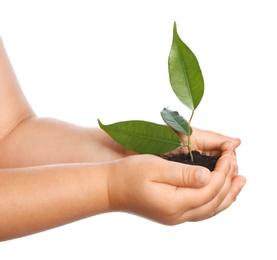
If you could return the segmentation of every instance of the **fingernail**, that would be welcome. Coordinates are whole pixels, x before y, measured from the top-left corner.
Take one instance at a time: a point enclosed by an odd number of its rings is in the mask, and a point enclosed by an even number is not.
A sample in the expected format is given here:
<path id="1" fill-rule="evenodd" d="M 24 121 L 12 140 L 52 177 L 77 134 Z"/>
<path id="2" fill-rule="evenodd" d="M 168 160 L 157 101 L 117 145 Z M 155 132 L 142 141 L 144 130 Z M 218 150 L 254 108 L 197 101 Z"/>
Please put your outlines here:
<path id="1" fill-rule="evenodd" d="M 230 142 L 229 145 L 229 150 L 234 150 L 235 148 L 235 146 L 233 142 Z"/>
<path id="2" fill-rule="evenodd" d="M 207 175 L 207 170 L 203 169 L 199 169 L 197 172 L 196 176 L 197 180 L 201 183 L 204 183 L 206 181 Z"/>
<path id="3" fill-rule="evenodd" d="M 239 189 L 241 190 L 244 186 L 246 183 L 246 181 L 240 181 L 238 185 Z"/>

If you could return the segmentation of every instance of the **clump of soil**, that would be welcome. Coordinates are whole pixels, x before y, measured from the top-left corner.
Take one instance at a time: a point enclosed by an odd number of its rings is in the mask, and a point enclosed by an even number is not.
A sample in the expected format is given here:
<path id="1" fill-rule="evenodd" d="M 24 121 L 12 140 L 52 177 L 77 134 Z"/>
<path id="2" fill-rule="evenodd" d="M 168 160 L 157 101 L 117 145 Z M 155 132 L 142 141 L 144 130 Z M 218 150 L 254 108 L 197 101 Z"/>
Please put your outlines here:
<path id="1" fill-rule="evenodd" d="M 219 158 L 219 156 L 212 156 L 199 153 L 201 152 L 196 151 L 192 151 L 193 157 L 193 162 L 191 159 L 189 154 L 183 154 L 185 153 L 177 154 L 171 154 L 164 156 L 162 156 L 163 158 L 168 160 L 171 161 L 179 162 L 192 165 L 196 165 L 203 166 L 207 168 L 211 171 L 213 171 L 217 162 Z"/>

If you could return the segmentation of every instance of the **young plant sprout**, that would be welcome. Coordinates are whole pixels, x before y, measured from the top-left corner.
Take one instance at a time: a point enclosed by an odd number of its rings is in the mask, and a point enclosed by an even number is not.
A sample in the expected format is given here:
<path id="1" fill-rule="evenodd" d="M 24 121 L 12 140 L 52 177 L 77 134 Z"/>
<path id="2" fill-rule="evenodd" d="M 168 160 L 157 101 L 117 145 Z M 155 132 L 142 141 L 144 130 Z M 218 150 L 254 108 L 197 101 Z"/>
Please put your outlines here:
<path id="1" fill-rule="evenodd" d="M 163 125 L 145 121 L 137 120 L 126 121 L 114 123 L 109 125 L 105 125 L 98 119 L 99 126 L 113 138 L 117 142 L 127 148 L 136 152 L 144 154 L 151 154 L 160 155 L 171 151 L 181 146 L 186 146 L 193 162 L 193 157 L 191 147 L 191 136 L 192 132 L 191 123 L 194 113 L 202 98 L 204 93 L 204 82 L 201 70 L 199 64 L 195 55 L 181 39 L 177 32 L 176 22 L 174 22 L 172 43 L 168 60 L 168 67 L 170 83 L 175 94 L 182 103 L 191 110 L 191 115 L 188 121 L 178 114 L 178 112 L 165 108 L 161 111 L 161 115 L 166 125 Z M 183 144 L 181 140 L 176 132 L 184 134 L 188 136 L 187 144 Z"/>
<path id="2" fill-rule="evenodd" d="M 171 127 L 175 130 L 184 134 L 188 136 L 188 140 L 187 147 L 190 154 L 192 161 L 193 157 L 191 151 L 191 147 L 190 138 L 192 131 L 190 124 L 194 114 L 195 110 L 199 104 L 203 96 L 204 92 L 204 81 L 202 73 L 197 59 L 193 52 L 189 48 L 181 39 L 177 33 L 177 29 L 176 22 L 174 22 L 173 35 L 173 39 L 168 61 L 169 76 L 171 85 L 174 92 L 181 102 L 186 106 L 192 111 L 189 121 L 186 121 L 183 117 L 179 116 L 178 112 L 174 112 L 164 109 L 162 112 L 162 116 L 165 122 Z"/>

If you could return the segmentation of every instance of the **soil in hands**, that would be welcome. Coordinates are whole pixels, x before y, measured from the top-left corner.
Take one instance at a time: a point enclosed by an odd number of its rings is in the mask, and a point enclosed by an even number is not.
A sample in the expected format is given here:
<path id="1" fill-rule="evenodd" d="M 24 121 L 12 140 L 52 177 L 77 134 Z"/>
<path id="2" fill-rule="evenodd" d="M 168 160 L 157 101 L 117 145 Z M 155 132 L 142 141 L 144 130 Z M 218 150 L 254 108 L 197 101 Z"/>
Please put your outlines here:
<path id="1" fill-rule="evenodd" d="M 219 156 L 212 156 L 199 153 L 201 152 L 196 151 L 192 151 L 193 157 L 193 162 L 191 159 L 189 154 L 183 154 L 185 153 L 177 154 L 172 154 L 164 156 L 163 157 L 163 158 L 168 160 L 187 164 L 192 165 L 196 165 L 203 166 L 207 168 L 211 171 L 213 171 L 217 162 L 219 158 Z"/>

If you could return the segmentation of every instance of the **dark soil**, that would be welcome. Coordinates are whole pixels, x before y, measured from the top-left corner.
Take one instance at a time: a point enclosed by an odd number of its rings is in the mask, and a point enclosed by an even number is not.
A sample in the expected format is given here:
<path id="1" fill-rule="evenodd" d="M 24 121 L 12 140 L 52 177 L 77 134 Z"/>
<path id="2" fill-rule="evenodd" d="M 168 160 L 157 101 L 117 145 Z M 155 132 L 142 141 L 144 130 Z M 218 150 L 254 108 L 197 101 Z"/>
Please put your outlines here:
<path id="1" fill-rule="evenodd" d="M 213 171 L 215 167 L 216 163 L 219 158 L 219 156 L 211 156 L 203 154 L 197 151 L 192 151 L 193 157 L 193 162 L 191 159 L 189 154 L 178 154 L 163 156 L 163 158 L 168 160 L 171 161 L 179 162 L 192 165 L 198 165 L 203 166 L 207 168 L 211 171 Z"/>

